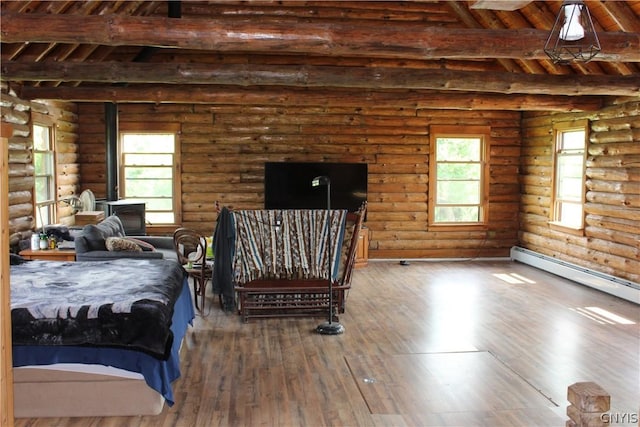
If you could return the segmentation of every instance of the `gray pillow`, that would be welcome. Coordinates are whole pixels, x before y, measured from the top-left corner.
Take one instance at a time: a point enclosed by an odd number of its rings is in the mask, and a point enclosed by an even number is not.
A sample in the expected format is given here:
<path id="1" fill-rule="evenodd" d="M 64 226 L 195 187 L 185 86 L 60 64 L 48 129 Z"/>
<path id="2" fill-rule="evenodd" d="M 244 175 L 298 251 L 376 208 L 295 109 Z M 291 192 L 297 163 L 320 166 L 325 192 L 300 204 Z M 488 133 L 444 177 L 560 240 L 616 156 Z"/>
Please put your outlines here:
<path id="1" fill-rule="evenodd" d="M 95 251 L 106 251 L 105 237 L 103 233 L 103 230 L 96 225 L 88 224 L 83 227 L 82 235 L 85 239 L 87 243 L 88 250 Z"/>
<path id="2" fill-rule="evenodd" d="M 125 235 L 123 226 L 120 218 L 115 215 L 111 215 L 97 225 L 103 232 L 105 240 L 108 237 L 124 237 Z"/>

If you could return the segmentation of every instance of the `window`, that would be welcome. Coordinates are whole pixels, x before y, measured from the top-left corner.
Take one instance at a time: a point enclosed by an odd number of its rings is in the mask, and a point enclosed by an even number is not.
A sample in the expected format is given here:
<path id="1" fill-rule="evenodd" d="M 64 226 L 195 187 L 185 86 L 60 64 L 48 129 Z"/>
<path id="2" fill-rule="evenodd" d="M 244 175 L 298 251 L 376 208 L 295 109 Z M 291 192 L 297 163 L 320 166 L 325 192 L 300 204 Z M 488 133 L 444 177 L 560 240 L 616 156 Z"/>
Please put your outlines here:
<path id="1" fill-rule="evenodd" d="M 585 186 L 584 173 L 586 150 L 586 123 L 557 124 L 554 128 L 555 141 L 554 164 L 554 171 L 552 213 L 552 224 L 579 230 L 584 227 L 584 215 L 583 208 L 585 193 Z"/>
<path id="2" fill-rule="evenodd" d="M 120 196 L 131 201 L 139 201 L 145 203 L 147 222 L 153 225 L 174 224 L 179 222 L 178 214 L 179 210 L 176 204 L 179 194 L 179 178 L 176 173 L 178 140 L 176 130 L 163 130 L 143 131 L 123 131 L 120 135 L 121 181 Z"/>
<path id="3" fill-rule="evenodd" d="M 490 132 L 488 127 L 435 127 L 431 127 L 430 151 L 429 202 L 429 221 L 431 225 L 474 226 L 483 225 L 487 222 L 488 172 L 487 150 Z"/>
<path id="4" fill-rule="evenodd" d="M 33 138 L 34 187 L 34 198 L 36 214 L 36 228 L 40 228 L 46 225 L 52 224 L 56 222 L 56 182 L 54 142 L 53 133 L 53 126 L 48 124 L 34 123 L 32 132 Z"/>

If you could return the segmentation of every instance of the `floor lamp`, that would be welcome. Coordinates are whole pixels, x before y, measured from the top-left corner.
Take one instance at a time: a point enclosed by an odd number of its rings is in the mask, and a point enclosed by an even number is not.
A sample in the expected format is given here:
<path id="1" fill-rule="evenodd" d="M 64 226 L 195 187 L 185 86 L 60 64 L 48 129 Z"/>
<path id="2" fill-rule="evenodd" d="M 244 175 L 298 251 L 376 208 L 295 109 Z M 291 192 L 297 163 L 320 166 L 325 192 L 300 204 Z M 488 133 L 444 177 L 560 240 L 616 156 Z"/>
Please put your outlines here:
<path id="1" fill-rule="evenodd" d="M 344 327 L 339 323 L 333 321 L 333 310 L 332 269 L 332 253 L 331 230 L 330 187 L 330 178 L 327 176 L 317 176 L 312 181 L 312 187 L 317 187 L 326 185 L 327 189 L 327 225 L 328 265 L 328 285 L 329 299 L 328 320 L 325 322 L 317 326 L 316 331 L 318 333 L 326 335 L 336 335 L 344 333 Z"/>

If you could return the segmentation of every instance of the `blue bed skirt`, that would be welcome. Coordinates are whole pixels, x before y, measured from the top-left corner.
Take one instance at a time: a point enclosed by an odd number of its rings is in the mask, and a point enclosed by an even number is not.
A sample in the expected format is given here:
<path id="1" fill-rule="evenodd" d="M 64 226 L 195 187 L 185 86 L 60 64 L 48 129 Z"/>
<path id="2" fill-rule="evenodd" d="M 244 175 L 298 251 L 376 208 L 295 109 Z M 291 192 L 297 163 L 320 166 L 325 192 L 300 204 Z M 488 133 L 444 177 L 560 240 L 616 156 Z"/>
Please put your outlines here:
<path id="1" fill-rule="evenodd" d="M 189 325 L 192 325 L 195 314 L 192 297 L 186 278 L 181 293 L 175 304 L 171 328 L 174 338 L 170 356 L 167 361 L 160 360 L 142 352 L 124 349 L 74 346 L 13 346 L 13 367 L 37 365 L 49 365 L 59 363 L 72 363 L 97 364 L 114 367 L 142 374 L 147 384 L 162 395 L 170 407 L 174 404 L 174 397 L 171 383 L 180 377 L 180 361 L 179 352 L 182 341 Z"/>

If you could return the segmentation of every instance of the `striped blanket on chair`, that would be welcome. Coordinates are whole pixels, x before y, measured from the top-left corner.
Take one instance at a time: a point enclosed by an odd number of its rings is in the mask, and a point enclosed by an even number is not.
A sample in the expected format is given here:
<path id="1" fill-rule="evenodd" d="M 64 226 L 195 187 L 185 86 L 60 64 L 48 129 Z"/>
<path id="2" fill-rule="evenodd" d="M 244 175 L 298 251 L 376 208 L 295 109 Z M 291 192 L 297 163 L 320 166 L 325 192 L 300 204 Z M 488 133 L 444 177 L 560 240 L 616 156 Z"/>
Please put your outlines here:
<path id="1" fill-rule="evenodd" d="M 236 234 L 233 273 L 235 282 L 240 286 L 257 279 L 328 279 L 329 261 L 332 266 L 331 270 L 333 279 L 337 276 L 339 267 L 347 214 L 347 210 L 331 210 L 329 222 L 326 210 L 288 210 L 238 210 L 232 212 Z M 330 222 L 330 234 L 326 233 Z"/>

